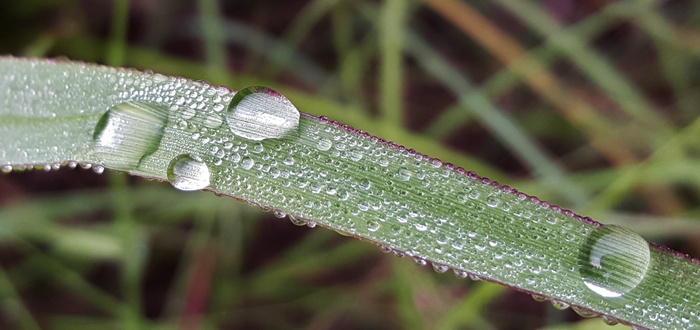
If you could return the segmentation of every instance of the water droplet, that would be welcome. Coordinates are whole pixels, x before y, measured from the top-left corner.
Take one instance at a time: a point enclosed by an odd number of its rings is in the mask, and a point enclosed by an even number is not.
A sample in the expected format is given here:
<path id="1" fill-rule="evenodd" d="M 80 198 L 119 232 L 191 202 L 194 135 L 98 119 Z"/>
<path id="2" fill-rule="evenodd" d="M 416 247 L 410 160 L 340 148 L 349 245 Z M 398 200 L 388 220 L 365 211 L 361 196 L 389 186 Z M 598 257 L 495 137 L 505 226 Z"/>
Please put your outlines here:
<path id="1" fill-rule="evenodd" d="M 331 148 L 333 144 L 331 140 L 327 139 L 322 139 L 318 141 L 316 146 L 318 150 L 322 151 L 326 151 L 330 149 Z"/>
<path id="2" fill-rule="evenodd" d="M 572 309 L 579 315 L 586 318 L 596 317 L 601 315 L 593 311 L 583 308 L 575 306 L 571 306 Z"/>
<path id="3" fill-rule="evenodd" d="M 367 229 L 372 232 L 374 232 L 378 230 L 380 226 L 378 222 L 371 220 L 367 222 Z"/>
<path id="4" fill-rule="evenodd" d="M 415 223 L 414 226 L 417 230 L 423 232 L 427 230 L 429 228 L 423 223 Z"/>
<path id="5" fill-rule="evenodd" d="M 220 111 L 224 110 L 225 106 L 222 104 L 217 104 L 213 106 L 213 110 L 216 112 L 222 112 Z"/>
<path id="6" fill-rule="evenodd" d="M 152 154 L 159 148 L 161 140 L 168 117 L 168 109 L 157 105 L 142 103 L 127 102 L 114 106 L 104 113 L 97 123 L 93 136 L 96 152 L 103 165 L 116 169 L 131 170 L 135 169 L 145 157 Z"/>
<path id="7" fill-rule="evenodd" d="M 280 218 L 281 219 L 286 217 L 288 215 L 283 211 L 279 210 L 275 210 L 274 209 L 273 214 L 276 218 Z"/>
<path id="8" fill-rule="evenodd" d="M 617 319 L 613 317 L 605 315 L 602 318 L 604 323 L 605 323 L 608 325 L 615 325 L 619 323 Z"/>
<path id="9" fill-rule="evenodd" d="M 242 89 L 234 95 L 229 105 L 226 120 L 233 134 L 249 140 L 259 141 L 272 138 L 281 138 L 293 132 L 299 127 L 300 113 L 289 100 L 279 93 L 269 88 L 255 86 Z"/>
<path id="10" fill-rule="evenodd" d="M 363 157 L 363 155 L 361 151 L 357 150 L 353 150 L 349 152 L 349 156 L 351 160 L 356 161 L 360 161 Z"/>
<path id="11" fill-rule="evenodd" d="M 547 300 L 548 299 L 544 296 L 536 294 L 532 294 L 531 297 L 532 295 L 533 300 L 540 302 L 543 302 Z"/>
<path id="12" fill-rule="evenodd" d="M 382 244 L 381 243 L 380 248 L 383 253 L 391 253 L 393 250 L 390 246 Z"/>
<path id="13" fill-rule="evenodd" d="M 264 146 L 260 143 L 258 143 L 254 145 L 252 149 L 252 152 L 256 153 L 260 153 L 264 151 Z"/>
<path id="14" fill-rule="evenodd" d="M 293 224 L 297 226 L 303 226 L 307 225 L 307 221 L 301 218 L 296 217 L 291 215 L 288 216 L 288 217 L 290 221 Z"/>
<path id="15" fill-rule="evenodd" d="M 434 271 L 435 271 L 439 273 L 443 273 L 449 270 L 449 266 L 435 263 L 432 264 Z"/>
<path id="16" fill-rule="evenodd" d="M 358 187 L 363 190 L 369 190 L 371 187 L 371 182 L 367 179 L 361 179 L 359 182 Z"/>
<path id="17" fill-rule="evenodd" d="M 561 301 L 553 300 L 552 299 L 551 303 L 553 307 L 560 310 L 564 310 L 570 307 L 571 306 L 567 303 Z"/>
<path id="18" fill-rule="evenodd" d="M 610 298 L 619 297 L 635 288 L 644 278 L 650 265 L 650 252 L 648 244 L 644 239 L 629 229 L 615 225 L 600 226 L 591 231 L 583 244 L 579 253 L 578 269 L 586 286 L 594 292 L 601 296 Z"/>
<path id="19" fill-rule="evenodd" d="M 413 257 L 414 261 L 420 266 L 425 266 L 427 265 L 427 261 L 424 259 L 417 257 Z"/>
<path id="20" fill-rule="evenodd" d="M 486 204 L 490 207 L 494 208 L 498 206 L 499 202 L 499 200 L 497 198 L 493 197 L 489 197 L 486 202 Z"/>
<path id="21" fill-rule="evenodd" d="M 411 178 L 412 174 L 409 170 L 405 168 L 400 168 L 396 175 L 396 177 L 399 179 L 403 181 L 407 181 Z"/>
<path id="22" fill-rule="evenodd" d="M 295 161 L 295 159 L 291 156 L 287 156 L 283 161 L 284 164 L 289 166 L 294 165 Z"/>
<path id="23" fill-rule="evenodd" d="M 99 165 L 96 165 L 92 167 L 93 172 L 97 174 L 101 174 L 104 173 L 105 168 L 103 166 Z M 50 170 L 50 167 L 46 167 L 45 169 L 46 171 Z"/>
<path id="24" fill-rule="evenodd" d="M 255 162 L 254 160 L 248 157 L 243 157 L 240 162 L 240 166 L 244 169 L 249 170 L 254 166 Z"/>
<path id="25" fill-rule="evenodd" d="M 169 164 L 167 172 L 167 178 L 175 188 L 186 191 L 197 190 L 207 187 L 210 183 L 210 172 L 208 167 L 206 164 L 196 157 L 188 155 L 181 155 L 174 158 Z"/>
<path id="26" fill-rule="evenodd" d="M 469 273 L 463 270 L 455 268 L 453 271 L 456 277 L 461 278 L 466 278 L 469 274 Z"/>

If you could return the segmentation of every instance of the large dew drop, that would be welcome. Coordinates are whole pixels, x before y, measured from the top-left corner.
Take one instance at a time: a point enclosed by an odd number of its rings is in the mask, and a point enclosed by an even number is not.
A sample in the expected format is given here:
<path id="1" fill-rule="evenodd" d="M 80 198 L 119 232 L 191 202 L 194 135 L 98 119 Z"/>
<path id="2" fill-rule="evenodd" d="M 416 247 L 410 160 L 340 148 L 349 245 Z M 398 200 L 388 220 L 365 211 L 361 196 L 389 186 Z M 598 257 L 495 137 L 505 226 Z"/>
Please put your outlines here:
<path id="1" fill-rule="evenodd" d="M 249 140 L 259 141 L 274 138 L 281 138 L 296 130 L 299 126 L 300 114 L 296 108 L 289 100 L 279 93 L 269 88 L 256 86 L 246 88 L 235 94 L 229 105 L 226 120 L 233 134 Z"/>
<path id="2" fill-rule="evenodd" d="M 619 297 L 635 288 L 644 279 L 650 264 L 650 250 L 647 242 L 637 234 L 626 228 L 613 225 L 609 225 L 595 228 L 588 236 L 581 247 L 578 262 L 579 271 L 586 286 L 591 290 L 602 297 L 611 298 Z"/>
<path id="3" fill-rule="evenodd" d="M 180 190 L 187 191 L 197 190 L 205 188 L 210 185 L 210 171 L 207 165 L 198 158 L 188 155 L 181 155 L 174 158 L 170 163 L 167 170 L 167 177 L 170 183 L 176 188 Z"/>
<path id="4" fill-rule="evenodd" d="M 95 150 L 97 155 L 104 165 L 111 168 L 125 170 L 132 170 L 138 166 L 144 157 L 150 155 L 159 148 L 161 140 L 168 117 L 168 109 L 158 105 L 143 103 L 128 102 L 119 104 L 109 109 L 98 121 L 93 135 Z"/>

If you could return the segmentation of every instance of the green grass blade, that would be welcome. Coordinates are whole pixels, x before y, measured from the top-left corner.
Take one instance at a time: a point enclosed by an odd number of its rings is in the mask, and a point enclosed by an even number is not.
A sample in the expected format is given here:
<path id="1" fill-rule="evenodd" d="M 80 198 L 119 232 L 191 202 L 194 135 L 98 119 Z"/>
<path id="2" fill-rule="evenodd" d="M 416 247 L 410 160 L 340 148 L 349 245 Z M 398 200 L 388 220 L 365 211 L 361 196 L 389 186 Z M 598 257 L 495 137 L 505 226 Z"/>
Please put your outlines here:
<path id="1" fill-rule="evenodd" d="M 219 69 L 227 66 L 224 28 L 224 24 L 223 20 L 220 16 L 219 2 L 216 0 L 198 0 L 197 3 L 200 14 L 200 23 L 202 34 L 204 38 L 204 48 L 206 53 L 206 57 L 208 65 L 208 73 L 211 78 L 220 81 L 225 79 L 226 75 Z"/>
<path id="2" fill-rule="evenodd" d="M 273 134 L 268 126 L 246 131 L 228 129 L 233 114 L 237 125 L 244 120 L 238 112 L 226 112 L 235 93 L 227 89 L 185 79 L 71 62 L 4 58 L 0 60 L 0 131 L 6 142 L 0 150 L 0 163 L 5 171 L 30 167 L 44 167 L 73 161 L 93 165 L 99 172 L 102 166 L 170 182 L 184 190 L 202 188 L 279 210 L 310 226 L 320 225 L 376 243 L 424 264 L 430 261 L 438 272 L 452 268 L 459 277 L 471 274 L 551 299 L 563 305 L 577 306 L 580 312 L 608 315 L 623 322 L 651 328 L 691 328 L 700 326 L 700 263 L 663 248 L 651 245 L 623 227 L 604 226 L 460 169 L 324 119 L 302 113 L 297 125 L 256 142 L 256 138 Z M 276 110 L 275 99 L 266 96 L 255 113 Z"/>
<path id="3" fill-rule="evenodd" d="M 530 27 L 548 38 L 549 42 L 557 46 L 559 50 L 564 53 L 593 81 L 600 86 L 615 100 L 619 102 L 623 110 L 640 122 L 657 129 L 667 129 L 668 124 L 664 118 L 660 117 L 638 89 L 630 83 L 617 71 L 615 67 L 591 49 L 581 40 L 564 29 L 553 19 L 538 7 L 527 2 L 513 1 L 499 1 L 500 4 L 518 16 Z M 605 20 L 605 18 L 595 18 Z"/>
<path id="4" fill-rule="evenodd" d="M 409 2 L 401 0 L 390 0 L 385 3 L 381 11 L 380 28 L 379 36 L 381 48 L 381 73 L 380 77 L 381 95 L 381 103 L 382 117 L 388 122 L 395 125 L 402 125 L 403 121 L 401 96 L 403 89 L 402 83 L 403 71 L 403 67 L 404 27 L 406 23 Z"/>

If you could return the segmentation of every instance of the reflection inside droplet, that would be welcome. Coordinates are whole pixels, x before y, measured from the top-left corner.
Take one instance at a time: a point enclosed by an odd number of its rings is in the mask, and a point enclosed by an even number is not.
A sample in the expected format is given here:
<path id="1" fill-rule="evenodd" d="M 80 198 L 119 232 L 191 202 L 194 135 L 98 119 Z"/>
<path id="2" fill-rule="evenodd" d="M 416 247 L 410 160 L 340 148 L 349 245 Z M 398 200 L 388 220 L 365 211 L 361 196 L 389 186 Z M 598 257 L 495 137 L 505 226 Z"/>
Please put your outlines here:
<path id="1" fill-rule="evenodd" d="M 619 297 L 632 290 L 643 280 L 650 265 L 650 250 L 647 242 L 637 234 L 626 228 L 613 225 L 609 225 L 595 228 L 588 236 L 580 249 L 578 266 L 585 286 L 602 297 L 611 298 Z"/>
<path id="2" fill-rule="evenodd" d="M 300 118 L 300 113 L 289 100 L 279 93 L 269 88 L 255 86 L 243 89 L 236 93 L 230 102 L 226 119 L 232 133 L 243 138 L 256 141 L 274 138 L 281 138 L 298 129 Z"/>
<path id="3" fill-rule="evenodd" d="M 172 160 L 168 166 L 167 175 L 169 181 L 177 189 L 185 191 L 197 190 L 205 188 L 210 185 L 210 171 L 207 165 L 198 158 L 188 155 L 180 155 Z"/>
<path id="4" fill-rule="evenodd" d="M 146 156 L 151 155 L 159 148 L 168 116 L 168 108 L 153 104 L 133 102 L 125 102 L 117 105 L 109 109 L 97 122 L 93 136 L 94 140 L 95 151 L 102 164 L 114 169 L 129 170 L 134 170 Z"/>

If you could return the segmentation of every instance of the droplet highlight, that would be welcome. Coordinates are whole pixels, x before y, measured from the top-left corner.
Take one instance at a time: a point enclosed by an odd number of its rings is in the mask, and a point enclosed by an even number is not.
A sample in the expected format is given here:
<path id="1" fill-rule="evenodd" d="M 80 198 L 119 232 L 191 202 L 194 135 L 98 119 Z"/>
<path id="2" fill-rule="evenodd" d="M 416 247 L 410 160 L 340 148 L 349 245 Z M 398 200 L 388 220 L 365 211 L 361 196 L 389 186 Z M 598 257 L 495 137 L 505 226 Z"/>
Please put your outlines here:
<path id="1" fill-rule="evenodd" d="M 240 90 L 234 95 L 229 105 L 226 120 L 233 134 L 246 139 L 257 141 L 282 138 L 293 132 L 299 127 L 300 113 L 288 99 L 276 91 L 265 87 L 255 86 Z"/>
<path id="2" fill-rule="evenodd" d="M 588 236 L 582 245 L 579 255 L 578 268 L 586 287 L 602 297 L 613 298 L 619 297 L 632 290 L 644 279 L 650 264 L 650 251 L 648 243 L 637 234 L 626 228 L 614 225 L 608 225 L 595 228 Z"/>
<path id="3" fill-rule="evenodd" d="M 180 155 L 172 160 L 168 166 L 167 177 L 170 183 L 177 189 L 185 191 L 199 190 L 207 187 L 210 183 L 210 171 L 207 165 L 197 157 L 186 155 Z"/>

